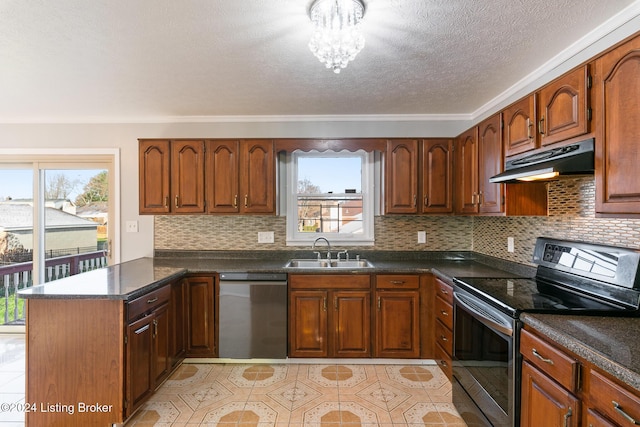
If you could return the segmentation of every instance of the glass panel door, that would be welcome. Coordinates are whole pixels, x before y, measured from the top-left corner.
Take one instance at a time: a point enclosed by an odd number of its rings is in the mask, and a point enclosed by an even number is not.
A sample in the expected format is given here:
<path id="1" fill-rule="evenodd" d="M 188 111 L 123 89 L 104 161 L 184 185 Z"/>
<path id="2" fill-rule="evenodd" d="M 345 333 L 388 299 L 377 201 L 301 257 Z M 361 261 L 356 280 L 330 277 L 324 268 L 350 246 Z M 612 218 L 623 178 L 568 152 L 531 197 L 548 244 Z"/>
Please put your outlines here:
<path id="1" fill-rule="evenodd" d="M 33 195 L 33 178 L 34 174 L 31 165 L 23 166 L 16 165 L 9 167 L 0 166 L 0 325 L 17 325 L 24 324 L 24 300 L 17 297 L 16 291 L 33 285 L 33 252 L 34 248 Z"/>

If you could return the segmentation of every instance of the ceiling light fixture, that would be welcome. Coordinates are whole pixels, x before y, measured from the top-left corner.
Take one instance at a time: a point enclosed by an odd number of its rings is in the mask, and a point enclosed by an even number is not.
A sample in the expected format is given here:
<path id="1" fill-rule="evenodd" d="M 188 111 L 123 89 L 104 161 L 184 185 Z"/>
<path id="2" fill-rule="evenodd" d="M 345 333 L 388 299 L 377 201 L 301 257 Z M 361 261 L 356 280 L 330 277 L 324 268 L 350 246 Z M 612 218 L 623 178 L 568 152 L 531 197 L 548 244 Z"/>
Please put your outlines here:
<path id="1" fill-rule="evenodd" d="M 360 31 L 360 23 L 363 17 L 365 6 L 361 0 L 315 0 L 312 4 L 309 11 L 310 18 L 314 26 L 314 31 L 308 46 L 312 53 L 327 67 L 338 73 L 361 51 L 364 46 L 365 40 Z"/>

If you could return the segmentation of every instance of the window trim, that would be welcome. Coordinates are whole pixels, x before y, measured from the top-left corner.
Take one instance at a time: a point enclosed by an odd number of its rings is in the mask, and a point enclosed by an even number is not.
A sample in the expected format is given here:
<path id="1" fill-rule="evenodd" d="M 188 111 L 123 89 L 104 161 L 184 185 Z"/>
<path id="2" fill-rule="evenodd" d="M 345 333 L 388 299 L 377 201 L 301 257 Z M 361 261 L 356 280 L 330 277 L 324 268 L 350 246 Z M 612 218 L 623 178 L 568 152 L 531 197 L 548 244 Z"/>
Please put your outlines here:
<path id="1" fill-rule="evenodd" d="M 375 242 L 374 228 L 375 206 L 375 157 L 373 152 L 368 152 L 361 149 L 356 151 L 343 150 L 339 151 L 321 151 L 316 150 L 306 151 L 297 150 L 286 154 L 287 173 L 286 208 L 286 246 L 310 246 L 318 237 L 323 237 L 329 240 L 332 245 L 343 246 L 373 246 Z M 298 158 L 303 157 L 332 157 L 337 158 L 346 156 L 353 157 L 360 157 L 362 161 L 362 182 L 361 186 L 363 203 L 363 233 L 359 235 L 353 234 L 325 233 L 301 233 L 296 230 L 298 221 L 297 208 Z"/>

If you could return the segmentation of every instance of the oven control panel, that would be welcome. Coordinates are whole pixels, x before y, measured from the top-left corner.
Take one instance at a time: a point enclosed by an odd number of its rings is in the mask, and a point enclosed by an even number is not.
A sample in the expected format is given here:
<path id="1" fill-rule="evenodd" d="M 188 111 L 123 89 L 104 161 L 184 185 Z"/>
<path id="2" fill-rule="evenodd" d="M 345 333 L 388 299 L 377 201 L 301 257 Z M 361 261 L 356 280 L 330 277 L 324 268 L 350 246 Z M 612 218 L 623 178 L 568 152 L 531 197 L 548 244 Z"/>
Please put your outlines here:
<path id="1" fill-rule="evenodd" d="M 571 247 L 550 244 L 546 244 L 544 248 L 543 256 L 543 260 L 550 263 L 557 264 L 560 260 L 563 253 L 571 253 Z"/>

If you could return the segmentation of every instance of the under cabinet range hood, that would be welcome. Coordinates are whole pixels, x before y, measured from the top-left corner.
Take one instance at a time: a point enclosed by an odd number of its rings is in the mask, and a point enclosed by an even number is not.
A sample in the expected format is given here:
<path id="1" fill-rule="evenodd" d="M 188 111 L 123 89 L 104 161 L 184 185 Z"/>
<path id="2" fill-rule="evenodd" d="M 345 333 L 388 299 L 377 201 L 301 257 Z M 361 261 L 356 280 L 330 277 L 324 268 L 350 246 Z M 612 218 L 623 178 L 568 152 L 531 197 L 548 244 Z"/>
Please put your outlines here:
<path id="1" fill-rule="evenodd" d="M 585 175 L 594 173 L 594 138 L 552 149 L 540 149 L 509 159 L 505 165 L 505 171 L 490 178 L 490 182 L 495 183 L 518 182 L 551 179 L 564 175 Z"/>

